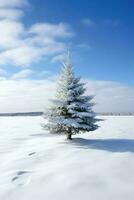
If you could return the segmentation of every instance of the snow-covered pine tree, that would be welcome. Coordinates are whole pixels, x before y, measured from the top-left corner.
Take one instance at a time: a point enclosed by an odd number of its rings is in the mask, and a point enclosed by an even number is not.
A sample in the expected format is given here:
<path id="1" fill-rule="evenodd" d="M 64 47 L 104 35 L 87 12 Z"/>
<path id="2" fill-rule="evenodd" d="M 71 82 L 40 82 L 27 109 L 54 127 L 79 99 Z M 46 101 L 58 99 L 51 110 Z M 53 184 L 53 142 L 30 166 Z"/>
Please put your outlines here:
<path id="1" fill-rule="evenodd" d="M 69 55 L 64 64 L 63 65 L 62 71 L 59 77 L 57 87 L 56 95 L 56 99 L 52 101 L 52 105 L 51 106 L 45 113 L 45 118 L 47 118 L 47 123 L 43 125 L 45 129 L 49 130 L 50 133 L 59 134 L 65 134 L 67 137 L 67 139 L 72 139 L 72 135 L 75 134 L 88 131 L 93 131 L 97 129 L 99 127 L 96 124 L 97 119 L 94 117 L 96 116 L 91 107 L 95 104 L 91 102 L 93 98 L 93 96 L 85 96 L 84 94 L 86 90 L 84 86 L 85 86 L 85 83 L 82 83 L 80 78 L 74 76 L 71 60 Z"/>

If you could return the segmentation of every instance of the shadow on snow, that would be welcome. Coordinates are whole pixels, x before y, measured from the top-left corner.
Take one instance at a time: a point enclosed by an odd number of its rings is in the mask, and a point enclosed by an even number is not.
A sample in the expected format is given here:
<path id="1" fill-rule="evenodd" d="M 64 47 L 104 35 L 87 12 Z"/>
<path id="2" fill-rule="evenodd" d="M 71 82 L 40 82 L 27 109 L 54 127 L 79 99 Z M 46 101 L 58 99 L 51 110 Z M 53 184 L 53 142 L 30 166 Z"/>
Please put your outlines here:
<path id="1" fill-rule="evenodd" d="M 108 151 L 113 152 L 129 152 L 134 153 L 134 140 L 132 139 L 95 139 L 91 140 L 79 138 L 75 138 L 72 140 L 72 144 L 76 145 L 76 147 L 87 149 L 92 149 Z"/>

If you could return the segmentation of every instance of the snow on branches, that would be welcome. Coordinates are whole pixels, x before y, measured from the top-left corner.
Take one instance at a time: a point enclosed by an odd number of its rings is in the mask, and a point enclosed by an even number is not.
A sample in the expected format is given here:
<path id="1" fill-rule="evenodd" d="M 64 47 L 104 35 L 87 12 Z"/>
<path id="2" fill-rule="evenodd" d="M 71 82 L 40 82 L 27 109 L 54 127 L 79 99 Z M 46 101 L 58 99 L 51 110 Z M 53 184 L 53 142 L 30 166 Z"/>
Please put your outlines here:
<path id="1" fill-rule="evenodd" d="M 92 103 L 93 96 L 86 96 L 84 95 L 86 90 L 85 85 L 85 83 L 81 82 L 81 78 L 79 77 L 75 77 L 72 66 L 71 61 L 69 55 L 66 61 L 63 65 L 63 67 L 60 75 L 58 81 L 57 86 L 56 97 L 53 101 L 52 99 L 52 104 L 50 108 L 49 107 L 45 113 L 45 118 L 47 118 L 47 122 L 48 123 L 44 124 L 44 128 L 50 131 L 50 133 L 59 134 L 66 134 L 68 139 L 71 139 L 71 136 L 74 134 L 80 133 L 88 131 L 93 131 L 97 129 L 99 125 L 96 125 L 97 119 L 95 118 L 96 116 L 92 108 L 94 105 L 93 101 Z"/>

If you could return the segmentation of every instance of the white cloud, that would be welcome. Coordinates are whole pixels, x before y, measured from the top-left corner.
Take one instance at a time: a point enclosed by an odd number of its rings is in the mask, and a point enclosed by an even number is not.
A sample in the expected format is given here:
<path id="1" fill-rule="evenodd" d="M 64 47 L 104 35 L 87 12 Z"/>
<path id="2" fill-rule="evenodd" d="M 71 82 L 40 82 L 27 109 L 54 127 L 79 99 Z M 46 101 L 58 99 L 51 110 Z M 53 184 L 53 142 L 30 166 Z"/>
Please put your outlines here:
<path id="1" fill-rule="evenodd" d="M 65 50 L 65 46 L 63 43 L 59 42 L 53 42 L 53 43 L 42 46 L 37 46 L 33 44 L 29 44 L 29 41 L 27 41 L 27 44 L 25 43 L 17 46 L 17 47 L 7 50 L 6 50 L 0 54 L 0 64 L 9 64 L 11 63 L 18 66 L 26 67 L 30 67 L 32 63 L 36 63 L 41 60 L 48 57 L 61 52 Z"/>
<path id="2" fill-rule="evenodd" d="M 55 88 L 56 86 L 54 77 L 44 80 L 24 80 L 20 79 L 12 80 L 0 80 L 0 89 L 1 93 L 0 98 L 0 105 L 2 105 L 0 108 L 0 112 L 14 112 L 37 111 L 43 111 L 45 107 L 49 104 L 49 99 L 53 98 L 55 93 Z M 122 85 L 118 83 L 105 81 L 100 81 L 86 80 L 87 84 L 87 94 L 96 95 L 94 101 L 98 104 L 94 107 L 97 112 L 134 112 L 134 88 L 132 87 Z"/>
<path id="3" fill-rule="evenodd" d="M 95 95 L 96 95 L 95 100 L 97 102 L 97 106 L 96 104 L 95 109 L 99 112 L 134 112 L 134 100 L 133 102 L 134 96 L 134 87 L 126 86 L 119 83 L 107 81 L 92 81 L 88 80 L 87 89 L 87 93 L 91 93 Z"/>
<path id="4" fill-rule="evenodd" d="M 21 22 L 21 18 L 24 14 L 24 11 L 22 9 L 24 5 L 28 5 L 28 1 L 24 0 L 16 0 L 6 1 L 0 0 L 0 28 L 1 32 L 0 43 L 0 65 L 10 64 L 13 65 L 29 67 L 32 63 L 37 62 L 43 59 L 44 60 L 63 52 L 65 49 L 65 39 L 74 35 L 74 34 L 70 25 L 65 23 L 51 24 L 53 23 L 37 23 L 33 24 L 29 27 L 26 28 L 22 21 Z"/>
<path id="5" fill-rule="evenodd" d="M 24 32 L 24 28 L 22 23 L 16 21 L 10 20 L 0 20 L 0 28 L 1 32 L 0 33 L 1 33 L 0 42 L 0 49 L 4 49 L 8 50 L 8 49 L 12 50 L 12 48 L 16 47 L 14 46 L 19 46 L 21 43 L 22 42 L 20 38 L 23 36 Z M 2 55 L 3 51 L 1 54 L 0 52 L 0 55 Z"/>
<path id="6" fill-rule="evenodd" d="M 69 24 L 65 23 L 54 24 L 44 23 L 38 23 L 34 25 L 30 28 L 30 33 L 34 33 L 41 36 L 45 37 L 48 36 L 48 38 L 66 37 L 64 38 L 68 37 L 75 35 L 74 34 Z"/>
<path id="7" fill-rule="evenodd" d="M 13 63 L 15 65 L 19 65 L 24 67 L 25 66 L 30 66 L 31 63 L 36 61 L 37 62 L 38 60 L 42 54 L 42 53 L 41 49 L 33 46 L 23 45 L 21 46 L 19 46 L 15 48 L 7 50 L 0 54 L 0 64 L 11 63 Z"/>
<path id="8" fill-rule="evenodd" d="M 13 9 L 9 8 L 10 9 L 0 9 L 0 19 L 7 19 L 16 20 L 21 18 L 22 16 L 23 18 L 24 12 L 21 10 L 17 9 Z"/>
<path id="9" fill-rule="evenodd" d="M 0 0 L 0 8 L 6 8 L 4 7 L 9 8 L 19 8 L 23 6 L 27 6 L 28 5 L 28 1 L 26 0 Z"/>
<path id="10" fill-rule="evenodd" d="M 14 21 L 4 20 L 0 22 L 0 26 L 2 38 L 0 40 L 0 47 L 6 50 L 0 53 L 0 64 L 5 64 L 10 63 L 21 66 L 30 66 L 33 62 L 37 62 L 42 59 L 48 58 L 48 57 L 58 53 L 62 53 L 65 49 L 65 43 L 60 41 L 60 38 L 65 37 L 70 37 L 72 33 L 65 27 L 67 25 L 64 25 L 64 30 L 65 31 L 61 30 L 61 26 L 60 24 L 54 25 L 50 25 L 51 29 L 53 26 L 57 29 L 57 33 L 53 34 L 43 28 L 44 32 L 43 33 L 38 30 L 37 34 L 35 31 L 34 35 L 31 35 L 31 31 L 25 30 L 22 23 Z M 47 30 L 47 28 L 44 22 L 44 26 Z M 54 32 L 54 30 L 51 31 Z M 63 29 L 63 24 L 62 27 Z"/>
<path id="11" fill-rule="evenodd" d="M 54 89 L 55 87 L 52 81 L 46 80 L 42 81 L 32 80 L 1 80 L 0 83 L 0 88 L 1 92 L 0 99 L 0 105 L 2 105 L 0 108 L 0 112 L 18 112 L 37 111 L 44 110 L 45 106 L 49 103 L 49 98 L 51 98 L 54 92 Z"/>

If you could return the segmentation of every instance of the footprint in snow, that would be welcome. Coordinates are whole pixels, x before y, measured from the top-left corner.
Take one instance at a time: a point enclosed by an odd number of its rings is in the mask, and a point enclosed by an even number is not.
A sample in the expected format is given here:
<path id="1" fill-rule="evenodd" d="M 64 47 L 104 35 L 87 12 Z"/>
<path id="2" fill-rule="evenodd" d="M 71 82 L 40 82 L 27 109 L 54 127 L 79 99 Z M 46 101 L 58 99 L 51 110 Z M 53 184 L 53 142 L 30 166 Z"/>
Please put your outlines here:
<path id="1" fill-rule="evenodd" d="M 23 186 L 29 184 L 30 180 L 30 174 L 29 176 L 30 172 L 28 171 L 19 171 L 16 173 L 16 177 L 15 175 L 11 180 L 15 185 L 19 186 Z"/>
<path id="2" fill-rule="evenodd" d="M 32 156 L 32 155 L 36 154 L 36 152 L 32 152 L 28 154 L 28 156 Z"/>

